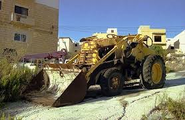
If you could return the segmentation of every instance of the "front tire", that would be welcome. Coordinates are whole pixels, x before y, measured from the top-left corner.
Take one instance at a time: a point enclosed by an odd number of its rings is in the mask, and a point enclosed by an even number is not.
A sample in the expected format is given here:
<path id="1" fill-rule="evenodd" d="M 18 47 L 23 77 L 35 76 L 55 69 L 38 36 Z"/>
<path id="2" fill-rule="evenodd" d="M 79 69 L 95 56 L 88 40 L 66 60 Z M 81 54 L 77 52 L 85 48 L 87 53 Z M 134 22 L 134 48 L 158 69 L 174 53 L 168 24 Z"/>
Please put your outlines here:
<path id="1" fill-rule="evenodd" d="M 103 95 L 108 96 L 112 96 L 119 95 L 121 93 L 123 85 L 124 79 L 123 75 L 122 74 L 119 70 L 115 69 L 109 69 L 101 76 L 100 80 L 100 84 Z"/>
<path id="2" fill-rule="evenodd" d="M 152 89 L 161 88 L 164 86 L 166 79 L 166 72 L 165 65 L 164 61 L 162 57 L 158 55 L 149 55 L 144 61 L 142 66 L 141 75 L 141 82 L 144 88 L 148 89 Z"/>

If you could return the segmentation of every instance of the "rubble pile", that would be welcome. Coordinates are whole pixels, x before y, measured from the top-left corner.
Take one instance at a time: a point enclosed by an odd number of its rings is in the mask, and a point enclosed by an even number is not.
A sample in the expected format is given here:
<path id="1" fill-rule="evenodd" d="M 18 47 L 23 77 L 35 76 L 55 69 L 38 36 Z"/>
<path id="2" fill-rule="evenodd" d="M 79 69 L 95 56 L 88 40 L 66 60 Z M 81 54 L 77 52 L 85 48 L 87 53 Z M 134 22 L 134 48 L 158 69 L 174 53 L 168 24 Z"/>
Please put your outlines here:
<path id="1" fill-rule="evenodd" d="M 173 72 L 185 70 L 185 54 L 179 54 L 173 53 L 169 53 L 166 57 L 166 63 L 165 63 L 167 68 L 167 72 Z"/>

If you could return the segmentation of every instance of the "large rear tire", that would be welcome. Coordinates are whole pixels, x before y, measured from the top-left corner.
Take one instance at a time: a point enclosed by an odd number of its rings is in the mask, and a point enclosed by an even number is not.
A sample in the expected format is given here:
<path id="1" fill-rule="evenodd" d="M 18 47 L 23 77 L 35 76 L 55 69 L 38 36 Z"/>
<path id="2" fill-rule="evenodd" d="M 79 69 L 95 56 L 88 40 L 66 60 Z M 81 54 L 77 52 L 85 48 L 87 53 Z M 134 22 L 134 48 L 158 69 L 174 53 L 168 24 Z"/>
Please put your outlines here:
<path id="1" fill-rule="evenodd" d="M 164 86 L 166 79 L 166 72 L 165 65 L 164 61 L 162 57 L 158 55 L 149 55 L 144 61 L 142 66 L 141 77 L 141 82 L 144 88 L 148 89 L 152 89 L 161 88 Z"/>
<path id="2" fill-rule="evenodd" d="M 100 80 L 100 84 L 103 95 L 108 96 L 112 96 L 119 95 L 121 93 L 123 85 L 124 79 L 123 75 L 122 74 L 119 70 L 115 69 L 111 68 L 113 69 L 109 69 L 101 76 Z"/>

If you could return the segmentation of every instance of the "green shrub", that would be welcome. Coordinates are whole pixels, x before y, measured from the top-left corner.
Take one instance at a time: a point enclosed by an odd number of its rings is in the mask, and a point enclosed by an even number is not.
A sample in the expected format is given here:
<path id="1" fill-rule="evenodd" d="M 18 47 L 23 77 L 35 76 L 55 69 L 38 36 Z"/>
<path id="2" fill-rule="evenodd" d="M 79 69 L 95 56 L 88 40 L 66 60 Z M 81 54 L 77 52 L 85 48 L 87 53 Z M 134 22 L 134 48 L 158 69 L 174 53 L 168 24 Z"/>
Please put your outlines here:
<path id="1" fill-rule="evenodd" d="M 169 73 L 174 72 L 176 71 L 170 68 L 171 67 L 166 66 L 166 73 Z"/>
<path id="2" fill-rule="evenodd" d="M 155 51 L 155 53 L 159 55 L 165 59 L 167 54 L 167 51 L 162 48 L 163 47 L 158 45 L 155 45 L 151 46 L 151 49 Z"/>
<path id="3" fill-rule="evenodd" d="M 33 75 L 33 71 L 27 68 L 18 66 L 18 64 L 16 63 L 11 63 L 9 62 L 5 59 L 0 59 L 0 92 L 0 103 L 5 102 L 11 101 L 15 101 L 19 99 L 22 94 L 23 91 L 26 86 Z"/>

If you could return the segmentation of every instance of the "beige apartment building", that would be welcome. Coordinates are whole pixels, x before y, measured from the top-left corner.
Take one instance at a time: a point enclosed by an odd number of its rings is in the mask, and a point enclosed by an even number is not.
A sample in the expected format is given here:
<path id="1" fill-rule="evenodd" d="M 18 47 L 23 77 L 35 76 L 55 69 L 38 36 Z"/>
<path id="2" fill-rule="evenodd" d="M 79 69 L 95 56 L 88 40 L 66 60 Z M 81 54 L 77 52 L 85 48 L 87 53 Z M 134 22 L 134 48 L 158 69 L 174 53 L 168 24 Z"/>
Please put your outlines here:
<path id="1" fill-rule="evenodd" d="M 166 40 L 166 29 L 154 29 L 149 27 L 151 26 L 140 26 L 138 29 L 138 34 L 147 35 L 152 38 L 153 42 L 153 45 L 163 46 L 161 47 L 164 49 L 168 48 L 166 46 L 167 43 Z M 98 38 L 107 38 L 109 34 L 115 35 L 119 35 L 118 34 L 117 28 L 108 28 L 107 32 L 105 33 L 95 33 L 91 36 L 96 36 Z M 151 43 L 151 41 L 148 41 L 149 46 Z M 111 37 L 110 35 L 109 37 Z"/>
<path id="2" fill-rule="evenodd" d="M 31 54 L 48 52 L 52 52 L 57 50 L 58 34 L 58 0 L 0 0 L 0 57 L 4 54 L 12 54 L 17 53 L 18 55 L 27 54 Z"/>
<path id="3" fill-rule="evenodd" d="M 149 27 L 151 26 L 140 26 L 138 30 L 138 34 L 141 34 L 150 36 L 153 40 L 153 45 L 158 45 L 163 47 L 163 49 L 166 49 L 166 43 L 167 45 L 166 38 L 166 29 L 153 29 Z"/>

